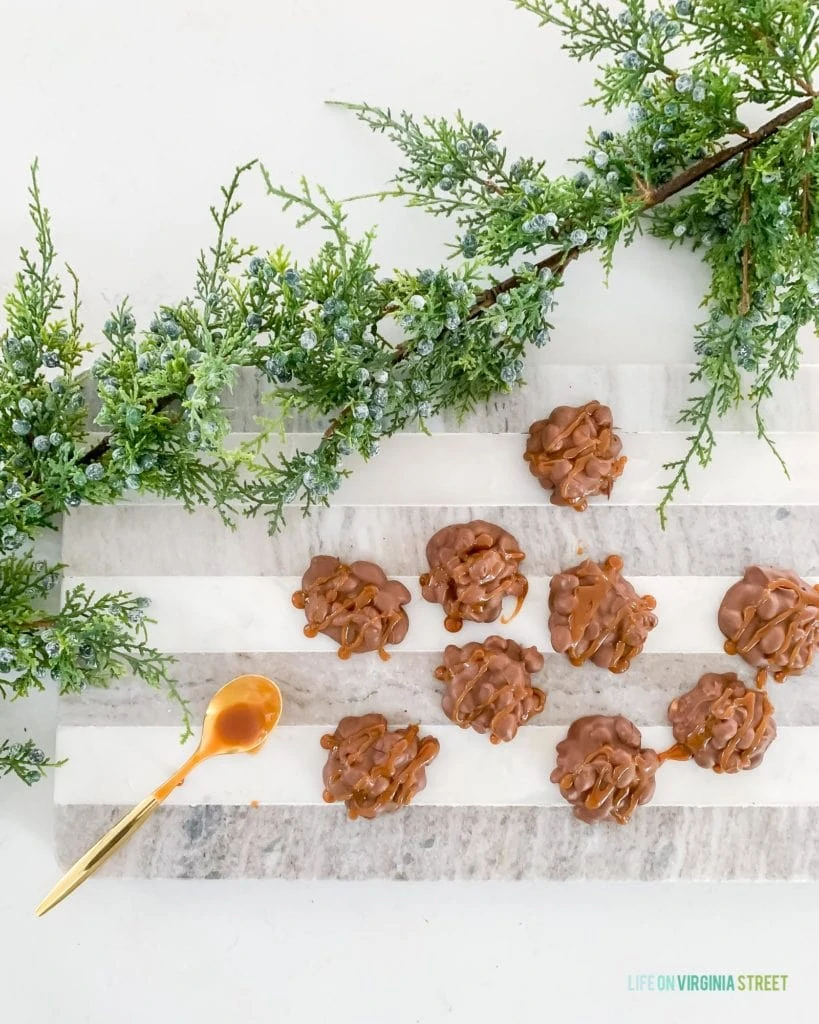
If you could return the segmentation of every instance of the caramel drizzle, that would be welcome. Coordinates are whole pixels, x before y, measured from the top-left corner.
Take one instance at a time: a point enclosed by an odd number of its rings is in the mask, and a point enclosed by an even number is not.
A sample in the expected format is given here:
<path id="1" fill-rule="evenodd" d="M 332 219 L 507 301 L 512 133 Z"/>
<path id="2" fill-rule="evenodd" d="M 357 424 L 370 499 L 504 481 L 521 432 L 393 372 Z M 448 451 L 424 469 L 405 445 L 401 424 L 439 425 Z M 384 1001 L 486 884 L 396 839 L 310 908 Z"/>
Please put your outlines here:
<path id="1" fill-rule="evenodd" d="M 401 806 L 407 805 L 418 790 L 417 774 L 437 756 L 440 744 L 432 737 L 425 737 L 419 741 L 417 753 L 400 771 L 396 772 L 396 763 L 418 738 L 419 726 L 413 723 L 402 731 L 400 739 L 390 748 L 386 761 L 382 764 L 372 766 L 353 788 L 353 792 L 346 802 L 350 819 L 358 818 L 365 809 L 377 814 L 391 803 Z M 334 751 L 339 759 L 341 765 L 330 777 L 330 784 L 335 785 L 349 767 L 357 764 L 367 752 L 387 731 L 387 722 L 378 722 L 361 728 L 356 732 L 340 741 L 335 734 L 325 734 L 321 740 L 321 747 Z M 373 781 L 380 778 L 389 780 L 389 786 L 375 797 L 367 791 Z M 334 802 L 335 798 L 326 789 L 323 794 L 325 802 Z"/>
<path id="2" fill-rule="evenodd" d="M 320 632 L 341 624 L 342 634 L 338 654 L 344 661 L 365 644 L 364 627 L 355 630 L 353 622 L 338 623 L 344 617 L 371 604 L 379 592 L 379 588 L 373 584 L 365 584 L 357 594 L 352 594 L 340 601 L 337 589 L 328 590 L 325 595 L 329 605 L 334 606 L 321 621 L 306 624 L 303 631 L 307 637 L 314 638 Z M 339 584 L 351 575 L 351 568 L 341 562 L 332 575 L 316 579 L 307 590 L 296 591 L 291 598 L 295 608 L 304 609 L 311 592 L 320 593 L 325 586 L 335 580 Z M 390 654 L 384 649 L 390 638 L 393 630 L 401 618 L 401 611 L 393 611 L 382 617 L 382 631 L 377 650 L 381 660 L 390 660 Z"/>
<path id="3" fill-rule="evenodd" d="M 692 755 L 691 751 L 682 743 L 678 743 L 673 745 L 665 751 L 658 753 L 658 757 L 661 764 L 668 760 L 677 761 L 686 761 L 690 759 Z"/>
<path id="4" fill-rule="evenodd" d="M 480 581 L 482 585 L 499 580 L 496 587 L 486 595 L 481 601 L 470 604 L 461 601 L 457 593 L 457 585 L 444 566 L 437 566 L 429 572 L 421 575 L 419 581 L 423 588 L 431 583 L 446 586 L 446 593 L 444 606 L 447 613 L 445 628 L 450 632 L 458 632 L 462 627 L 464 619 L 472 619 L 480 614 L 487 605 L 499 596 L 502 600 L 517 588 L 521 588 L 513 612 L 508 616 L 501 618 L 501 624 L 508 624 L 517 616 L 522 607 L 528 592 L 528 581 L 524 575 L 516 571 L 511 575 L 503 576 L 499 574 L 486 576 Z M 473 545 L 462 560 L 463 565 L 470 569 L 493 545 Z M 504 566 L 520 563 L 525 557 L 524 553 L 519 551 L 507 551 L 497 548 L 498 553 L 502 555 Z"/>
<path id="5" fill-rule="evenodd" d="M 550 469 L 560 461 L 568 460 L 573 462 L 569 472 L 558 485 L 559 493 L 565 502 L 580 511 L 584 511 L 588 506 L 587 495 L 570 495 L 570 486 L 576 477 L 584 471 L 590 459 L 594 457 L 607 458 L 602 453 L 610 449 L 612 441 L 612 427 L 601 427 L 599 434 L 591 437 L 583 444 L 561 451 L 561 446 L 566 440 L 584 421 L 589 422 L 592 418 L 592 413 L 600 407 L 600 402 L 593 401 L 580 408 L 575 419 L 558 433 L 551 443 L 540 453 L 526 452 L 523 459 L 533 464 L 539 475 L 546 475 Z M 609 482 L 620 476 L 627 460 L 625 456 L 613 460 Z M 595 423 L 594 430 L 598 430 Z"/>
<path id="6" fill-rule="evenodd" d="M 579 650 L 578 646 L 604 598 L 614 585 L 608 573 L 617 572 L 624 566 L 619 556 L 610 556 L 605 562 L 601 576 L 586 584 L 580 583 L 575 593 L 575 606 L 567 619 L 573 643 L 568 656 L 572 665 L 579 667 L 594 656 L 606 642 L 613 639 L 615 643 L 614 655 L 609 670 L 618 674 L 626 671 L 642 647 L 628 644 L 619 637 L 622 624 L 629 616 L 652 610 L 656 605 L 655 598 L 647 595 L 632 602 L 624 603 L 614 618 L 584 650 Z"/>
<path id="7" fill-rule="evenodd" d="M 514 684 L 507 683 L 496 689 L 493 695 L 482 704 L 477 704 L 469 714 L 462 712 L 462 705 L 488 670 L 488 661 L 482 651 L 476 651 L 470 660 L 474 662 L 479 662 L 480 666 L 475 676 L 464 688 L 455 701 L 452 718 L 453 722 L 462 728 L 468 728 L 506 694 L 514 694 Z M 520 725 L 530 717 L 541 712 L 545 705 L 545 694 L 537 687 L 527 687 L 527 689 L 536 700 L 536 706 L 527 716 L 519 718 Z M 510 710 L 508 706 L 503 707 L 493 715 L 489 725 L 490 741 L 497 744 L 500 740 L 496 733 L 496 721 Z M 452 680 L 453 672 L 442 665 L 435 672 L 436 678 L 442 681 Z"/>
<path id="8" fill-rule="evenodd" d="M 741 709 L 744 713 L 744 717 L 734 736 L 721 752 L 718 763 L 714 765 L 714 771 L 720 773 L 730 771 L 732 758 L 736 757 L 740 768 L 747 769 L 762 743 L 774 710 L 765 692 L 748 690 L 742 698 L 732 698 L 727 688 L 712 703 L 705 721 L 682 741 L 659 755 L 661 763 L 667 760 L 686 760 L 705 747 L 712 739 L 714 727 L 731 718 L 736 710 Z M 736 750 L 743 733 L 741 726 L 753 721 L 758 696 L 762 701 L 762 714 L 754 732 L 752 743 L 742 751 Z"/>
<path id="9" fill-rule="evenodd" d="M 765 656 L 769 660 L 790 650 L 786 666 L 774 672 L 774 680 L 781 683 L 788 675 L 801 670 L 796 667 L 806 645 L 814 647 L 819 629 L 819 622 L 814 625 L 799 642 L 794 641 L 794 634 L 799 624 L 799 613 L 810 607 L 819 607 L 819 588 L 815 587 L 806 591 L 790 580 L 779 578 L 768 583 L 756 603 L 744 608 L 741 627 L 724 643 L 724 650 L 730 655 L 739 654 L 744 656 L 760 643 L 770 630 L 789 619 L 785 636 L 778 648 Z M 760 620 L 761 624 L 744 643 L 740 643 L 740 638 L 758 614 L 759 607 L 775 590 L 790 590 L 796 597 L 796 604 L 784 610 L 770 620 Z M 764 687 L 768 669 L 761 667 L 757 674 L 757 686 Z M 812 650 L 807 656 L 807 662 L 812 661 Z"/>
<path id="10" fill-rule="evenodd" d="M 561 778 L 559 785 L 561 791 L 564 795 L 572 790 L 578 775 L 582 768 L 594 763 L 599 758 L 603 758 L 605 764 L 599 769 L 594 785 L 586 794 L 582 802 L 589 811 L 597 811 L 610 801 L 610 814 L 620 824 L 627 824 L 634 812 L 653 775 L 643 773 L 646 763 L 641 751 L 634 755 L 632 763 L 616 767 L 611 761 L 615 751 L 609 744 L 604 744 L 588 755 L 578 767 Z M 631 784 L 621 785 L 622 774 L 634 767 L 637 772 L 637 777 Z M 603 768 L 611 769 L 604 773 Z"/>

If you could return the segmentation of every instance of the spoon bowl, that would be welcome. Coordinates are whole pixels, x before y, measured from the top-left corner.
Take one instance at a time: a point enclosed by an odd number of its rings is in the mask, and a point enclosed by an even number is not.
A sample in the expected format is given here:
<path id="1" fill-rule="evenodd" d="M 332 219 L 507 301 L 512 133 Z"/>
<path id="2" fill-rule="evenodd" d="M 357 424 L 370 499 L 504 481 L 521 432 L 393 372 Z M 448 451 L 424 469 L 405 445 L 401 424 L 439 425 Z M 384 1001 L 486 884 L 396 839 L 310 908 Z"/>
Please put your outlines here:
<path id="1" fill-rule="evenodd" d="M 276 683 L 266 677 L 250 674 L 234 678 L 217 692 L 208 704 L 198 747 L 187 761 L 167 780 L 116 824 L 98 843 L 74 864 L 36 909 L 37 916 L 41 916 L 58 904 L 100 867 L 148 818 L 198 764 L 214 756 L 238 753 L 257 753 L 278 723 L 282 709 L 281 693 Z"/>
<path id="2" fill-rule="evenodd" d="M 280 719 L 282 708 L 282 700 L 279 688 L 274 682 L 265 677 L 251 674 L 237 677 L 221 688 L 210 701 L 205 716 L 199 750 L 209 750 L 209 756 L 241 752 L 256 753 Z"/>
<path id="3" fill-rule="evenodd" d="M 154 792 L 153 796 L 161 803 L 183 781 L 195 766 L 212 757 L 235 753 L 257 753 L 280 718 L 282 707 L 281 693 L 276 683 L 265 677 L 251 674 L 237 677 L 226 684 L 211 698 L 206 711 L 199 746 L 185 764 Z"/>

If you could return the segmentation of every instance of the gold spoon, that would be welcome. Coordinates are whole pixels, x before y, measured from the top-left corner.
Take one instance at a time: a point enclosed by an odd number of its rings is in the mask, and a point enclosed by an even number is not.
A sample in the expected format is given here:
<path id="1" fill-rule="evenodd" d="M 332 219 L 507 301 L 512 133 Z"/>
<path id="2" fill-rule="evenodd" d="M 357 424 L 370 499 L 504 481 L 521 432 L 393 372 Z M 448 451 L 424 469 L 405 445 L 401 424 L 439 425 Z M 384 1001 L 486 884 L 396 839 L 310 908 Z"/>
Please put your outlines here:
<path id="1" fill-rule="evenodd" d="M 100 867 L 149 817 L 198 764 L 213 756 L 237 753 L 257 753 L 278 722 L 282 708 L 281 692 L 275 682 L 259 675 L 242 675 L 230 681 L 215 694 L 208 705 L 198 748 L 176 773 L 134 808 L 73 865 L 36 909 L 36 916 L 42 916 L 64 899 Z"/>

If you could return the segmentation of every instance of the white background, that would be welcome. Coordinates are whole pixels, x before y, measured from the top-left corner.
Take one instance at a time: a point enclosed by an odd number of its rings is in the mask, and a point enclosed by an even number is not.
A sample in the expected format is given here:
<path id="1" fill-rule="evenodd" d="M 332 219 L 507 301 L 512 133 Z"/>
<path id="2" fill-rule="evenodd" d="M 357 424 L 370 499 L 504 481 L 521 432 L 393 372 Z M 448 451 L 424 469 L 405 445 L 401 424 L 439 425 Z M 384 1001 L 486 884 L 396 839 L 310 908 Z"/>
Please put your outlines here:
<path id="1" fill-rule="evenodd" d="M 94 881 L 47 919 L 36 921 L 31 910 L 55 879 L 48 785 L 29 793 L 9 782 L 0 784 L 0 1021 L 163 1021 L 473 1021 L 683 1021 L 725 1013 L 753 1023 L 774 1014 L 792 1021 L 815 1021 L 815 953 L 819 891 L 815 886 L 275 884 Z M 582 148 L 587 123 L 604 126 L 600 113 L 582 108 L 594 72 L 571 65 L 555 36 L 505 0 L 244 0 L 108 2 L 101 0 L 0 0 L 0 88 L 3 142 L 0 169 L 0 286 L 9 284 L 17 245 L 29 239 L 24 207 L 27 165 L 38 154 L 59 248 L 81 274 L 89 336 L 95 336 L 109 307 L 128 292 L 141 319 L 159 302 L 179 298 L 190 285 L 197 248 L 209 240 L 207 209 L 235 164 L 258 154 L 278 181 L 292 183 L 302 172 L 342 196 L 382 186 L 397 159 L 387 141 L 372 136 L 349 115 L 322 105 L 323 98 L 363 99 L 431 114 L 464 113 L 506 129 L 510 150 L 544 155 L 554 171 Z M 643 240 L 623 255 L 607 291 L 593 262 L 574 268 L 564 291 L 552 359 L 568 362 L 687 360 L 705 275 L 690 255 Z M 355 225 L 381 224 L 378 252 L 383 265 L 428 265 L 441 259 L 448 226 L 396 207 L 363 204 L 353 214 Z M 788 995 L 628 995 L 630 973 L 788 972 Z M 267 248 L 285 242 L 301 253 L 313 239 L 299 237 L 253 178 L 239 230 Z M 46 746 L 53 732 L 53 697 L 2 710 L 4 730 L 20 733 L 25 723 Z"/>

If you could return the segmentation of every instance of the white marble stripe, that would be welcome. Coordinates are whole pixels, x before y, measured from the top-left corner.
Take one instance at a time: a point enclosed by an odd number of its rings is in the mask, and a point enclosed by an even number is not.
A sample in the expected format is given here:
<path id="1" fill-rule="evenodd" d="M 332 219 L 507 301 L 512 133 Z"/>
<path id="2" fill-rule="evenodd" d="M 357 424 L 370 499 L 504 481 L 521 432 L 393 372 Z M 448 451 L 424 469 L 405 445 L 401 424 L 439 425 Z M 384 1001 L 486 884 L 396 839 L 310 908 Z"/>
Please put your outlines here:
<path id="1" fill-rule="evenodd" d="M 83 581 L 94 592 L 125 590 L 151 598 L 150 616 L 159 620 L 148 628 L 150 641 L 165 652 L 287 651 L 304 653 L 337 650 L 337 645 L 327 637 L 304 637 L 305 614 L 292 606 L 291 595 L 299 586 L 300 578 L 245 576 L 199 577 L 188 576 L 136 577 L 107 576 L 64 579 L 66 588 Z M 657 601 L 658 626 L 647 636 L 646 653 L 707 654 L 722 652 L 724 639 L 717 626 L 717 609 L 733 577 L 629 577 L 638 594 L 652 594 Z M 525 644 L 534 644 L 548 650 L 547 611 L 549 578 L 530 577 L 529 593 L 519 614 L 509 623 L 466 623 L 457 635 L 445 631 L 441 606 L 422 600 L 416 577 L 399 577 L 414 596 L 407 608 L 411 628 L 399 648 L 403 651 L 441 651 L 450 642 L 462 644 L 498 633 Z M 384 679 L 389 679 L 389 664 L 384 664 Z M 506 601 L 509 613 L 514 608 L 514 600 Z M 611 686 L 617 686 L 617 676 L 611 676 Z M 737 671 L 745 665 L 737 658 Z"/>
<path id="2" fill-rule="evenodd" d="M 555 763 L 555 745 L 566 735 L 565 727 L 523 728 L 513 742 L 494 747 L 485 736 L 450 725 L 424 726 L 423 731 L 440 739 L 440 754 L 427 770 L 427 787 L 414 801 L 420 805 L 457 806 L 566 806 L 548 776 Z M 55 777 L 56 804 L 131 804 L 140 800 L 176 768 L 193 744 L 181 751 L 175 729 L 163 727 L 64 727 L 59 732 L 57 754 L 70 760 Z M 240 755 L 216 759 L 199 767 L 169 800 L 176 805 L 225 804 L 322 805 L 321 771 L 327 755 L 320 745 L 320 738 L 331 726 L 281 726 L 255 757 Z M 819 805 L 819 730 L 814 727 L 783 727 L 758 769 L 724 777 L 690 763 L 669 762 L 658 772 L 654 805 L 707 807 Z M 674 743 L 669 727 L 656 726 L 642 729 L 642 745 L 661 750 Z"/>
<path id="3" fill-rule="evenodd" d="M 523 459 L 527 435 L 523 433 L 405 433 L 382 439 L 380 456 L 367 462 L 354 455 L 344 463 L 352 471 L 329 501 L 334 506 L 392 506 L 465 505 L 513 506 L 548 505 L 550 495 L 542 489 Z M 692 466 L 689 491 L 680 488 L 675 498 L 676 506 L 699 505 L 757 506 L 819 504 L 819 432 L 791 432 L 773 436 L 790 472 L 789 479 L 769 449 L 751 433 L 719 433 L 712 463 L 704 472 Z M 630 459 L 610 498 L 592 498 L 594 504 L 657 506 L 661 487 L 670 477 L 663 465 L 683 456 L 688 446 L 683 433 L 622 433 L 623 453 Z M 272 459 L 280 452 L 309 451 L 317 446 L 321 435 L 292 433 L 284 443 L 271 442 L 265 450 Z M 138 494 L 127 500 L 142 504 L 167 503 L 149 494 Z M 232 446 L 253 435 L 233 434 L 228 441 Z M 567 508 L 561 514 L 578 514 Z"/>
<path id="4" fill-rule="evenodd" d="M 616 365 L 583 365 L 549 362 L 530 352 L 524 370 L 525 385 L 505 395 L 498 395 L 460 423 L 451 414 L 433 423 L 431 429 L 476 430 L 526 430 L 531 422 L 547 414 L 557 405 L 582 403 L 595 399 L 611 406 L 620 429 L 631 432 L 664 430 L 688 432 L 689 428 L 679 422 L 679 415 L 691 396 L 702 393 L 702 386 L 691 382 L 694 363 L 627 363 Z M 802 363 L 793 381 L 777 381 L 772 398 L 764 404 L 764 413 L 769 429 L 778 431 L 819 429 L 819 364 Z M 744 403 L 719 420 L 720 430 L 756 430 L 753 407 Z"/>

